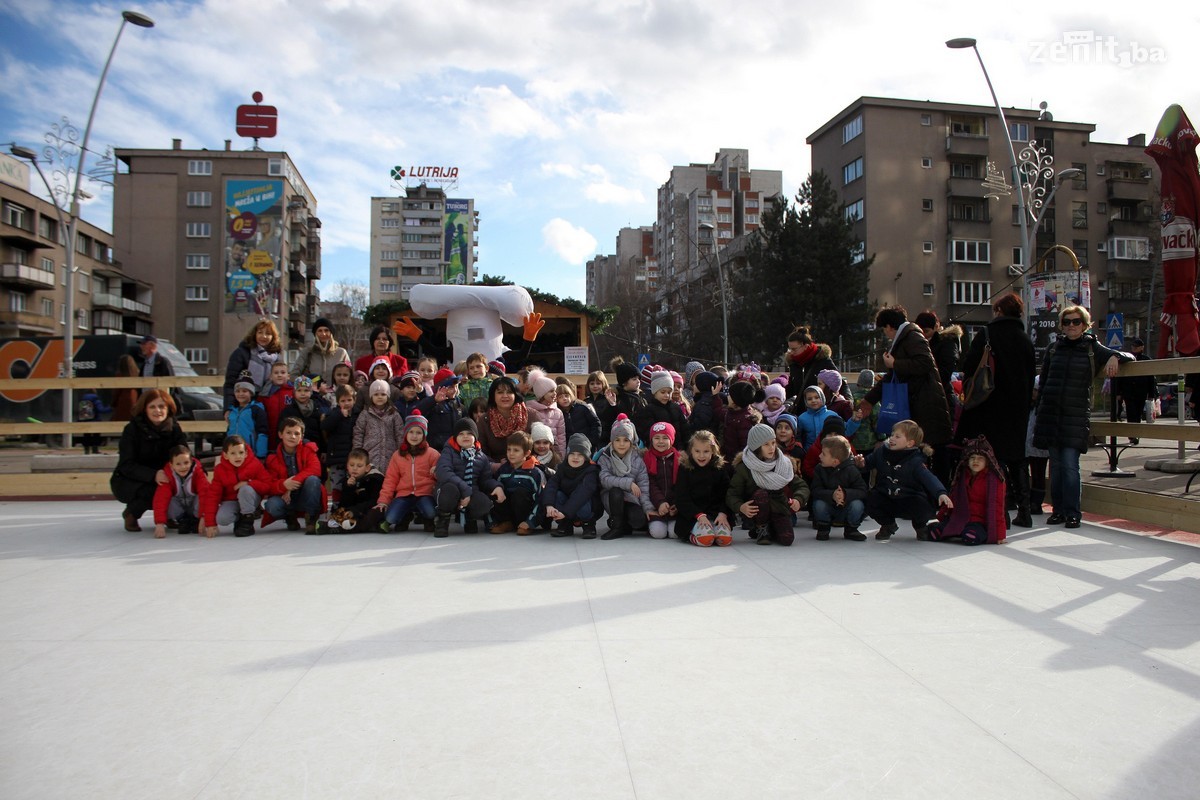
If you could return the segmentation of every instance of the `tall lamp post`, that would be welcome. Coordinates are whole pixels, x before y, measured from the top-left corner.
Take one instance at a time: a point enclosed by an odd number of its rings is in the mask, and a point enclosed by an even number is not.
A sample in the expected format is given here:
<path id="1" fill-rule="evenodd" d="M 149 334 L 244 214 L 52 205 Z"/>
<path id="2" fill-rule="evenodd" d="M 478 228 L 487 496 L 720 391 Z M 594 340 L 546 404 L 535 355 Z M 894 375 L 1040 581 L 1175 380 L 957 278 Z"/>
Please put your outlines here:
<path id="1" fill-rule="evenodd" d="M 74 325 L 76 325 L 74 304 L 76 239 L 79 219 L 79 209 L 82 192 L 82 175 L 92 126 L 98 104 L 112 60 L 127 22 L 141 28 L 152 28 L 156 24 L 150 17 L 135 11 L 123 11 L 121 22 L 99 79 L 79 149 L 79 155 L 73 178 L 66 229 L 66 260 L 67 284 L 66 288 L 63 375 L 68 378 L 73 377 Z M 69 425 L 72 421 L 72 390 L 68 386 L 63 393 L 63 422 Z M 12 148 L 13 155 L 32 160 L 44 182 L 45 177 L 37 163 L 35 155 L 24 148 Z M 68 428 L 63 437 L 64 447 L 68 449 L 72 446 L 72 437 Z M 52 190 L 51 201 L 59 207 Z M 60 226 L 63 220 L 59 209 Z"/>
<path id="2" fill-rule="evenodd" d="M 700 229 L 709 231 L 712 242 L 710 246 L 709 255 L 715 262 L 718 276 L 723 328 L 722 340 L 723 346 L 723 365 L 729 367 L 728 338 L 728 324 L 727 289 L 724 276 L 724 272 L 717 249 L 716 227 L 711 223 L 702 221 L 698 226 Z"/>

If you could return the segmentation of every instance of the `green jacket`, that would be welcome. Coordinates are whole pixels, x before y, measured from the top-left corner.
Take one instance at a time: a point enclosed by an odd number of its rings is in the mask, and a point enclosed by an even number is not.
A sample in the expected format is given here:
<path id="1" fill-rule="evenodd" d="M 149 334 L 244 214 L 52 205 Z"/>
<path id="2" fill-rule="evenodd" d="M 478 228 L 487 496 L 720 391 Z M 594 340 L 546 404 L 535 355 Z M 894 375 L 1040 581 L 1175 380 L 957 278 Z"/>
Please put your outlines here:
<path id="1" fill-rule="evenodd" d="M 740 506 L 751 498 L 758 488 L 748 467 L 739 461 L 734 470 L 726 497 L 726 503 L 729 508 L 740 513 Z M 797 467 L 793 481 L 785 489 L 769 493 L 771 511 L 778 513 L 792 513 L 787 506 L 787 499 L 792 498 L 799 500 L 802 508 L 807 506 L 810 496 L 810 489 Z M 777 457 L 787 457 L 781 454 Z"/>

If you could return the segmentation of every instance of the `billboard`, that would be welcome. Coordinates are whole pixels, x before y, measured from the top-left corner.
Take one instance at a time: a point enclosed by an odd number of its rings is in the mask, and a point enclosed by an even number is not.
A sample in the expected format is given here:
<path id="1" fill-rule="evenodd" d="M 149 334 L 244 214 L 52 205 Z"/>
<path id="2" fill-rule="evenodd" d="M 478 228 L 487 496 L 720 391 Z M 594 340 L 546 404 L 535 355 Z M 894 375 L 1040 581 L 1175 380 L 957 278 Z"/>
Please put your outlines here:
<path id="1" fill-rule="evenodd" d="M 223 248 L 225 267 L 225 313 L 269 316 L 275 313 L 282 273 L 281 259 L 283 238 L 284 184 L 281 180 L 231 180 L 226 181 L 225 194 L 226 221 Z"/>
<path id="2" fill-rule="evenodd" d="M 1085 269 L 1065 271 L 1036 273 L 1027 279 L 1026 309 L 1030 322 L 1029 334 L 1040 357 L 1041 352 L 1052 343 L 1059 329 L 1058 316 L 1063 307 L 1077 305 L 1090 309 L 1092 303 L 1089 272 Z"/>
<path id="3" fill-rule="evenodd" d="M 465 284 L 468 279 L 468 273 L 470 249 L 473 238 L 473 216 L 470 209 L 471 201 L 467 199 L 447 199 L 445 203 L 443 250 L 444 284 Z"/>

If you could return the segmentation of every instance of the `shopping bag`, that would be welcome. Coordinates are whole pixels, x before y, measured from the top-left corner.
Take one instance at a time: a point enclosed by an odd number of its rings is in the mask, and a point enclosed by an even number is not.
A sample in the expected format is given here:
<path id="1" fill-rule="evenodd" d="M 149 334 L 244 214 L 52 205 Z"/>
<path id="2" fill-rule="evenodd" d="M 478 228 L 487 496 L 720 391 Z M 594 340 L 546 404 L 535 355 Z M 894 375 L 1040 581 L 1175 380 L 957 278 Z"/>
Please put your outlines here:
<path id="1" fill-rule="evenodd" d="M 889 375 L 888 380 L 882 383 L 882 392 L 876 429 L 877 433 L 886 436 L 890 434 L 894 425 L 898 422 L 910 418 L 910 409 L 907 383 L 900 381 L 893 370 Z"/>
<path id="2" fill-rule="evenodd" d="M 1159 414 L 1159 410 L 1158 401 L 1155 399 L 1148 399 L 1144 405 L 1144 411 L 1143 418 L 1144 422 L 1152 424 Z"/>

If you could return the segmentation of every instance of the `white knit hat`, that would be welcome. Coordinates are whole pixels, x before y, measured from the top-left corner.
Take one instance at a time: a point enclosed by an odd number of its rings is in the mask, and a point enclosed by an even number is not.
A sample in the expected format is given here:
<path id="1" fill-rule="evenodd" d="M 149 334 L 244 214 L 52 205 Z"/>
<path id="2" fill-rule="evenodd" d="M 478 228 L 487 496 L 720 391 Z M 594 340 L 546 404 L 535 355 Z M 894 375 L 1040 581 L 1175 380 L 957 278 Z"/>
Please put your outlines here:
<path id="1" fill-rule="evenodd" d="M 390 386 L 387 381 L 381 380 L 375 380 L 370 385 L 370 395 L 383 394 L 390 396 Z"/>
<path id="2" fill-rule="evenodd" d="M 531 424 L 530 429 L 531 440 L 535 442 L 544 440 L 554 444 L 554 435 L 552 429 L 544 423 L 539 421 L 536 421 Z"/>
<path id="3" fill-rule="evenodd" d="M 669 372 L 664 370 L 661 370 L 652 374 L 650 382 L 651 393 L 656 393 L 662 389 L 674 389 L 674 382 Z"/>

